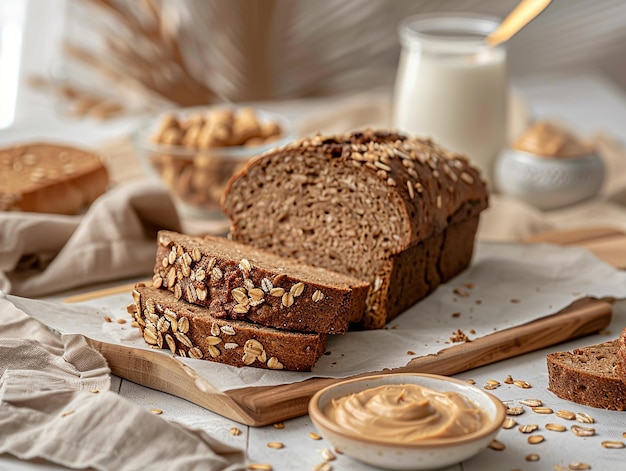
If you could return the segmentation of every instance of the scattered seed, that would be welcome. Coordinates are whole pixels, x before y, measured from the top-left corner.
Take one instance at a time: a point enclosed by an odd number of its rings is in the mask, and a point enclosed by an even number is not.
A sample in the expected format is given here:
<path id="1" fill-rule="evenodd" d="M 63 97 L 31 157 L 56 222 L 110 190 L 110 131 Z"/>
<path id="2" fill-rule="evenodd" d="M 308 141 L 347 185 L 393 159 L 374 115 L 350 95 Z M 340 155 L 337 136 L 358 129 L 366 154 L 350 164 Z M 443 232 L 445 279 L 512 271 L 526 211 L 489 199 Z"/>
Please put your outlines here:
<path id="1" fill-rule="evenodd" d="M 476 383 L 476 381 L 472 379 L 466 379 L 465 382 L 471 385 L 475 385 Z"/>
<path id="2" fill-rule="evenodd" d="M 593 436 L 595 433 L 595 429 L 590 427 L 585 427 L 577 425 L 573 425 L 572 427 L 571 425 L 571 431 L 576 435 L 582 437 L 586 437 Z"/>
<path id="3" fill-rule="evenodd" d="M 237 427 L 231 427 L 229 431 L 231 435 L 236 436 L 241 435 L 242 431 Z"/>
<path id="4" fill-rule="evenodd" d="M 531 444 L 537 444 L 542 442 L 546 439 L 543 436 L 539 435 L 533 435 L 529 437 L 528 438 L 528 443 Z"/>
<path id="5" fill-rule="evenodd" d="M 526 454 L 525 460 L 529 462 L 536 462 L 540 460 L 540 455 L 536 454 L 528 454 L 527 456 Z"/>
<path id="6" fill-rule="evenodd" d="M 527 389 L 532 387 L 530 383 L 526 381 L 520 380 L 516 380 L 512 383 L 516 386 L 525 389 Z"/>
<path id="7" fill-rule="evenodd" d="M 579 412 L 578 414 L 577 412 L 575 417 L 578 422 L 589 424 L 590 423 L 594 423 L 595 421 L 592 417 L 585 413 Z"/>
<path id="8" fill-rule="evenodd" d="M 507 417 L 504 421 L 502 427 L 504 429 L 510 429 L 514 427 L 517 423 L 514 418 Z"/>
<path id="9" fill-rule="evenodd" d="M 533 412 L 540 414 L 552 414 L 553 412 L 553 410 L 551 408 L 547 407 L 534 407 L 532 408 Z"/>
<path id="10" fill-rule="evenodd" d="M 321 455 L 324 460 L 328 461 L 332 461 L 336 459 L 336 457 L 332 451 L 328 448 L 325 448 L 321 450 Z"/>
<path id="11" fill-rule="evenodd" d="M 284 444 L 281 442 L 268 442 L 267 445 L 268 448 L 279 449 L 280 449 L 284 448 Z"/>
<path id="12" fill-rule="evenodd" d="M 520 432 L 525 433 L 531 433 L 537 430 L 540 427 L 536 424 L 527 424 L 525 425 L 520 425 L 518 428 Z"/>
<path id="13" fill-rule="evenodd" d="M 506 384 L 513 384 L 513 380 L 514 381 L 511 375 L 507 375 L 507 377 L 502 381 Z"/>
<path id="14" fill-rule="evenodd" d="M 500 386 L 500 382 L 496 380 L 490 379 L 486 381 L 486 384 L 491 385 Z"/>
<path id="15" fill-rule="evenodd" d="M 605 448 L 610 449 L 615 449 L 624 448 L 625 446 L 624 442 L 618 441 L 604 441 L 600 444 Z"/>
<path id="16" fill-rule="evenodd" d="M 498 388 L 499 386 L 500 385 L 492 384 L 485 384 L 484 387 L 484 389 L 489 390 L 494 390 Z"/>
<path id="17" fill-rule="evenodd" d="M 575 471 L 586 470 L 590 470 L 591 468 L 592 467 L 588 464 L 583 462 L 573 462 L 568 465 L 568 469 Z"/>
<path id="18" fill-rule="evenodd" d="M 539 399 L 523 399 L 518 401 L 520 402 L 518 403 L 528 406 L 532 408 L 541 407 L 543 404 L 541 400 Z"/>
<path id="19" fill-rule="evenodd" d="M 273 424 L 273 426 L 276 429 L 284 429 L 285 427 L 285 426 L 284 422 L 280 422 Z"/>
<path id="20" fill-rule="evenodd" d="M 567 410 L 557 410 L 556 412 L 556 416 L 567 420 L 571 420 L 575 419 L 576 415 L 572 412 Z"/>
<path id="21" fill-rule="evenodd" d="M 561 432 L 562 432 L 566 431 L 566 427 L 560 424 L 550 423 L 549 423 L 545 425 L 545 428 L 550 431 Z"/>
<path id="22" fill-rule="evenodd" d="M 487 446 L 490 448 L 497 451 L 501 451 L 505 450 L 506 447 L 505 444 L 495 439 Z"/>
<path id="23" fill-rule="evenodd" d="M 163 411 L 157 408 L 152 408 L 148 411 L 156 415 L 160 415 L 164 412 Z"/>
<path id="24" fill-rule="evenodd" d="M 524 409 L 523 406 L 509 406 L 511 407 L 507 407 L 507 415 L 515 416 L 520 415 L 524 413 Z"/>
<path id="25" fill-rule="evenodd" d="M 309 432 L 309 437 L 314 440 L 320 440 L 323 438 L 320 435 L 314 432 Z"/>
<path id="26" fill-rule="evenodd" d="M 110 323 L 112 322 L 112 320 L 109 316 L 105 316 L 104 319 L 105 322 Z"/>

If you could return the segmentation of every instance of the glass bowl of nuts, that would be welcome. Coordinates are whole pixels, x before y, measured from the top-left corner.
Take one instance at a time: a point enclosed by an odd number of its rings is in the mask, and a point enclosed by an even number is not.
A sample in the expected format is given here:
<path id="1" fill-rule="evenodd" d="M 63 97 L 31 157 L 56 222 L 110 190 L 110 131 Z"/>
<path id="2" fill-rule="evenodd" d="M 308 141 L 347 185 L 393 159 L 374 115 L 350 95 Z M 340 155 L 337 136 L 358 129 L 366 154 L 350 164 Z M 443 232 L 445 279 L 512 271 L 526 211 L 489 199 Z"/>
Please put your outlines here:
<path id="1" fill-rule="evenodd" d="M 145 171 L 150 175 L 159 179 L 169 189 L 182 215 L 194 218 L 219 219 L 225 218 L 220 209 L 220 199 L 225 186 L 231 176 L 243 167 L 249 159 L 270 149 L 290 142 L 295 136 L 286 118 L 277 114 L 248 107 L 224 106 L 182 108 L 166 112 L 145 122 L 131 137 Z"/>

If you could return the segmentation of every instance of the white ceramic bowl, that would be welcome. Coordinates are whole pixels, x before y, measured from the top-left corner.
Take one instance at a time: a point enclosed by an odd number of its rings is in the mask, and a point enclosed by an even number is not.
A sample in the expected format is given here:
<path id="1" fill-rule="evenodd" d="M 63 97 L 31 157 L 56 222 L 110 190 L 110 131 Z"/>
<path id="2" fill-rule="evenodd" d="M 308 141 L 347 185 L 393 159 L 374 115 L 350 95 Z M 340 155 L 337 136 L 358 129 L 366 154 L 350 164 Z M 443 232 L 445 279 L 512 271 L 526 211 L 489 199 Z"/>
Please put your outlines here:
<path id="1" fill-rule="evenodd" d="M 542 210 L 551 210 L 579 203 L 597 195 L 603 184 L 605 171 L 603 162 L 597 154 L 592 153 L 576 157 L 545 157 L 509 148 L 504 150 L 496 160 L 494 170 L 495 186 L 499 192 L 518 198 Z"/>
<path id="2" fill-rule="evenodd" d="M 181 108 L 172 109 L 146 120 L 132 136 L 132 141 L 144 169 L 148 175 L 161 181 L 170 191 L 178 207 L 185 215 L 197 218 L 212 219 L 220 219 L 224 217 L 220 209 L 220 198 L 226 184 L 233 174 L 243 167 L 251 158 L 273 148 L 287 144 L 295 138 L 293 128 L 287 118 L 277 114 L 258 109 L 254 110 L 259 123 L 272 121 L 278 123 L 282 132 L 277 139 L 253 146 L 242 145 L 202 148 L 186 147 L 182 145 L 169 145 L 153 142 L 152 138 L 166 115 L 173 115 L 182 120 L 193 114 L 207 115 L 215 110 L 227 108 L 238 114 L 240 107 L 217 105 L 213 106 Z"/>
<path id="3" fill-rule="evenodd" d="M 448 377 L 428 374 L 384 374 L 343 381 L 327 387 L 317 392 L 309 403 L 309 415 L 320 433 L 341 452 L 361 462 L 384 469 L 393 470 L 422 470 L 443 468 L 465 460 L 484 450 L 497 434 L 506 416 L 506 409 L 500 400 L 480 389 L 465 382 Z M 448 391 L 464 395 L 486 412 L 490 422 L 487 426 L 474 433 L 454 438 L 429 439 L 422 442 L 409 444 L 383 442 L 374 436 L 357 435 L 344 429 L 326 417 L 322 411 L 332 400 L 368 389 L 391 384 L 415 384 L 443 392 Z"/>

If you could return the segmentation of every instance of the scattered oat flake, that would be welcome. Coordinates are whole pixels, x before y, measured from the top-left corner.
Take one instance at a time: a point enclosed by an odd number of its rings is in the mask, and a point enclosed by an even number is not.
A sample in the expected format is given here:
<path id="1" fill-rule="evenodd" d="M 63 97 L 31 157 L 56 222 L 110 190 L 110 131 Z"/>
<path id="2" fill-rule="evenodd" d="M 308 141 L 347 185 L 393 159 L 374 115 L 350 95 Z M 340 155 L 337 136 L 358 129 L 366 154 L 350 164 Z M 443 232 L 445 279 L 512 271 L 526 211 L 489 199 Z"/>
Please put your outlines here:
<path id="1" fill-rule="evenodd" d="M 502 428 L 505 429 L 510 429 L 514 427 L 517 423 L 513 418 L 507 417 L 504 421 L 502 425 Z"/>
<path id="2" fill-rule="evenodd" d="M 231 427 L 229 431 L 231 435 L 236 436 L 240 435 L 243 432 L 237 427 Z"/>
<path id="3" fill-rule="evenodd" d="M 100 392 L 99 389 L 92 389 L 90 392 L 94 394 L 98 394 Z"/>
<path id="4" fill-rule="evenodd" d="M 503 383 L 508 384 L 513 384 L 513 379 L 511 375 L 507 375 L 507 376 L 503 381 Z"/>
<path id="5" fill-rule="evenodd" d="M 268 448 L 276 449 L 280 449 L 284 448 L 284 444 L 281 442 L 268 442 L 267 445 Z"/>
<path id="6" fill-rule="evenodd" d="M 453 314 L 452 312 L 452 317 L 455 318 L 456 318 L 460 317 L 461 313 L 459 312 L 454 312 Z"/>
<path id="7" fill-rule="evenodd" d="M 520 300 L 518 299 L 514 299 L 516 298 L 512 299 L 511 298 L 510 302 L 515 304 L 520 303 Z"/>
<path id="8" fill-rule="evenodd" d="M 497 451 L 502 451 L 506 448 L 505 444 L 495 439 L 487 446 L 490 448 Z"/>
<path id="9" fill-rule="evenodd" d="M 530 454 L 526 455 L 525 460 L 529 462 L 536 462 L 540 460 L 540 455 L 536 454 L 532 453 L 534 454 Z"/>
<path id="10" fill-rule="evenodd" d="M 545 439 L 543 436 L 539 435 L 531 435 L 527 440 L 529 444 L 538 444 L 544 441 Z"/>
<path id="11" fill-rule="evenodd" d="M 413 351 L 409 350 L 408 352 L 407 350 L 407 355 L 412 355 L 410 356 L 417 354 Z"/>
<path id="12" fill-rule="evenodd" d="M 312 467 L 313 471 L 330 471 L 332 470 L 332 466 L 330 463 L 326 462 L 316 464 L 313 468 Z"/>
<path id="13" fill-rule="evenodd" d="M 264 463 L 252 463 L 248 464 L 247 469 L 251 471 L 272 471 L 273 469 L 271 465 Z"/>
<path id="14" fill-rule="evenodd" d="M 599 334 L 604 336 L 608 336 L 612 335 L 612 331 L 608 329 L 603 329 L 598 332 Z"/>
<path id="15" fill-rule="evenodd" d="M 592 469 L 590 465 L 586 463 L 582 462 L 573 462 L 568 465 L 568 469 L 575 471 L 585 470 L 589 470 Z"/>
<path id="16" fill-rule="evenodd" d="M 475 287 L 474 283 L 468 282 L 467 282 L 462 285 L 468 289 L 473 289 Z"/>
<path id="17" fill-rule="evenodd" d="M 285 426 L 284 422 L 280 422 L 273 424 L 273 426 L 276 429 L 284 429 L 285 427 Z"/>
<path id="18" fill-rule="evenodd" d="M 469 384 L 474 385 L 476 384 L 476 381 L 470 378 L 471 379 L 466 379 L 465 382 Z"/>
<path id="19" fill-rule="evenodd" d="M 126 320 L 122 318 L 118 318 L 116 322 L 119 324 L 125 324 L 126 322 Z"/>
<path id="20" fill-rule="evenodd" d="M 104 316 L 104 321 L 108 323 L 112 322 L 112 319 L 108 316 Z"/>
<path id="21" fill-rule="evenodd" d="M 619 441 L 604 441 L 601 443 L 602 447 L 609 449 L 617 449 L 624 448 L 625 444 L 623 442 Z"/>
<path id="22" fill-rule="evenodd" d="M 69 410 L 64 412 L 61 414 L 61 417 L 64 417 L 74 414 L 75 411 L 73 410 Z"/>
<path id="23" fill-rule="evenodd" d="M 325 448 L 321 450 L 321 454 L 322 458 L 326 461 L 332 461 L 336 459 L 335 455 L 333 453 L 329 448 Z"/>
<path id="24" fill-rule="evenodd" d="M 156 415 L 160 415 L 164 412 L 163 411 L 157 408 L 152 408 L 148 411 Z"/>
<path id="25" fill-rule="evenodd" d="M 309 437 L 314 440 L 320 440 L 323 438 L 320 435 L 314 432 L 309 432 Z"/>

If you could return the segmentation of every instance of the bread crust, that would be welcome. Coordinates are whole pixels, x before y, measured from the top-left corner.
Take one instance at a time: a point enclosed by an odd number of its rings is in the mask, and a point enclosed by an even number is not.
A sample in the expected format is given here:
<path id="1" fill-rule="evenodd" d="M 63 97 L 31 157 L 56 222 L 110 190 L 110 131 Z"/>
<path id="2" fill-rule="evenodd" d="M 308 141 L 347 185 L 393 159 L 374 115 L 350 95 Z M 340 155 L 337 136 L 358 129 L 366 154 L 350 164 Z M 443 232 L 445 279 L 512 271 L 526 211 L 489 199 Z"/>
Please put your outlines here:
<path id="1" fill-rule="evenodd" d="M 44 143 L 14 146 L 0 150 L 0 211 L 23 211 L 72 215 L 77 213 L 106 191 L 109 181 L 108 171 L 99 156 L 78 148 Z"/>
<path id="2" fill-rule="evenodd" d="M 621 411 L 626 410 L 626 385 L 621 379 L 616 370 L 616 366 L 618 362 L 617 354 L 618 344 L 617 339 L 596 345 L 577 349 L 572 352 L 555 352 L 547 355 L 548 381 L 548 389 L 560 398 L 580 404 L 598 408 Z"/>
<path id="3" fill-rule="evenodd" d="M 324 351 L 326 338 L 325 334 L 300 333 L 284 331 L 239 320 L 232 320 L 214 317 L 209 309 L 178 300 L 169 291 L 138 285 L 133 292 L 135 303 L 129 310 L 139 325 L 143 336 L 147 343 L 155 348 L 169 348 L 174 354 L 231 365 L 237 367 L 248 366 L 267 369 L 298 371 L 310 371 Z"/>
<path id="4" fill-rule="evenodd" d="M 471 258 L 478 216 L 488 205 L 487 187 L 478 170 L 463 156 L 449 152 L 427 139 L 411 139 L 395 133 L 369 130 L 338 136 L 316 136 L 266 153 L 252 160 L 230 180 L 222 197 L 222 209 L 231 220 L 231 236 L 234 240 L 300 259 L 312 265 L 320 266 L 361 278 L 371 284 L 366 310 L 358 326 L 365 329 L 379 328 L 467 266 Z M 416 284 L 408 286 L 405 279 L 415 280 Z"/>
<path id="5" fill-rule="evenodd" d="M 367 283 L 352 277 L 309 266 L 219 237 L 194 237 L 170 231 L 159 231 L 154 272 L 156 285 L 169 290 L 176 296 L 194 304 L 209 307 L 212 315 L 219 318 L 240 319 L 285 330 L 337 334 L 347 332 L 351 318 L 363 312 L 369 287 Z"/>

